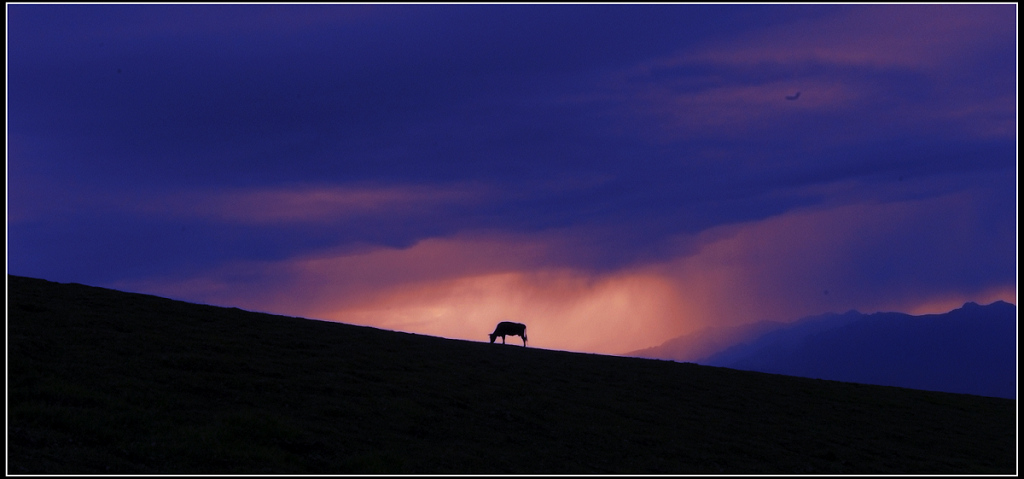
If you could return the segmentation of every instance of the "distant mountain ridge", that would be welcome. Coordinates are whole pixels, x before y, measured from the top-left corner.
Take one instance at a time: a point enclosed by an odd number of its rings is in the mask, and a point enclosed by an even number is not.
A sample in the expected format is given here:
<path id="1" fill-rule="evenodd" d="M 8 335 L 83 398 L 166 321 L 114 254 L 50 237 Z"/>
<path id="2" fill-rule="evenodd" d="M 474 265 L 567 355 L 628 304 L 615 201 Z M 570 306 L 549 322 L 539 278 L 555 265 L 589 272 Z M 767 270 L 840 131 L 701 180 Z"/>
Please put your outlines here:
<path id="1" fill-rule="evenodd" d="M 804 318 L 790 324 L 762 322 L 731 328 L 712 329 L 670 340 L 657 347 L 634 352 L 626 355 L 692 362 L 706 365 L 797 376 L 1016 399 L 1016 306 L 1002 301 L 983 306 L 972 302 L 946 313 L 916 316 L 895 312 L 865 314 L 853 311 L 841 314 L 832 313 Z M 704 347 L 692 346 L 702 340 L 707 341 Z M 721 348 L 723 342 L 732 342 L 733 346 Z"/>

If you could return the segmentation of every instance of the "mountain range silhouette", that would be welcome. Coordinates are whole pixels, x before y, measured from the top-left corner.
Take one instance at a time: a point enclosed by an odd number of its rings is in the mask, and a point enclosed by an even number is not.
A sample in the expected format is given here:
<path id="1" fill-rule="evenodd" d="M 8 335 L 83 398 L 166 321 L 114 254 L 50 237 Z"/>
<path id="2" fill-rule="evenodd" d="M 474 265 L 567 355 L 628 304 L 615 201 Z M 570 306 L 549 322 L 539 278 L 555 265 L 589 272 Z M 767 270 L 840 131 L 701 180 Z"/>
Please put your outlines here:
<path id="1" fill-rule="evenodd" d="M 915 316 L 897 312 L 866 314 L 855 311 L 810 316 L 789 324 L 765 321 L 737 327 L 710 329 L 670 340 L 657 347 L 631 352 L 626 356 L 665 359 L 746 370 L 832 380 L 1016 399 L 1016 305 L 1000 301 L 984 306 L 971 302 L 947 313 Z"/>

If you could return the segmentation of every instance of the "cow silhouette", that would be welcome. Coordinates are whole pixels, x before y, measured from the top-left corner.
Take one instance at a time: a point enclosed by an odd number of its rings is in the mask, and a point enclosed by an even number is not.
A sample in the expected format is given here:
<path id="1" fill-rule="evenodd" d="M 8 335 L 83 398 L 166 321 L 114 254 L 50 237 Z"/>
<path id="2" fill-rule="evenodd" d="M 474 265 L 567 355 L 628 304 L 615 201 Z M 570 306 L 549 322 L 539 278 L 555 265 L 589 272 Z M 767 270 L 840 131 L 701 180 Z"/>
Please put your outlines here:
<path id="1" fill-rule="evenodd" d="M 494 344 L 496 337 L 501 336 L 504 345 L 506 335 L 519 336 L 523 339 L 523 346 L 526 347 L 527 340 L 526 329 L 526 324 L 504 321 L 499 323 L 493 333 L 489 333 L 490 343 Z"/>

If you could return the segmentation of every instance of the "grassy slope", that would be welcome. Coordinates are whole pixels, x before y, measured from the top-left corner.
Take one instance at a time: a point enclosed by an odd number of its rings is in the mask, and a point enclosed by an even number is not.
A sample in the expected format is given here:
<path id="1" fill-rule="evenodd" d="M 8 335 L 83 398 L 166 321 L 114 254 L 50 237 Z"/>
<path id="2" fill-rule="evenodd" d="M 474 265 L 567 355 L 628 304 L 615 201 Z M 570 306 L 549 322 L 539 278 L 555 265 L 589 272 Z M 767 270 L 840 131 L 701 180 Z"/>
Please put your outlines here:
<path id="1" fill-rule="evenodd" d="M 1016 473 L 1016 402 L 1011 400 L 824 381 L 661 361 L 573 353 L 452 340 L 185 303 L 150 296 L 8 276 L 8 473 L 651 473 Z"/>

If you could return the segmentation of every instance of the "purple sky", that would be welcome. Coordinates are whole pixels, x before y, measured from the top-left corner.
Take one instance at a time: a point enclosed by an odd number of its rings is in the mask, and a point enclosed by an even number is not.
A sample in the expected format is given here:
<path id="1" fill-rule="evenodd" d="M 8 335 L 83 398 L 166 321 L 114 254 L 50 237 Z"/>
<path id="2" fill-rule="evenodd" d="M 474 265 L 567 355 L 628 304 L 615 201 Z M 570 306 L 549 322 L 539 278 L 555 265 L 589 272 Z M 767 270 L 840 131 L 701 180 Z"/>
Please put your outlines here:
<path id="1" fill-rule="evenodd" d="M 11 274 L 149 293 L 197 302 L 480 341 L 503 318 L 529 324 L 531 346 L 619 354 L 705 327 L 846 311 L 944 312 L 966 302 L 1016 301 L 1016 4 L 980 5 L 8 5 L 7 267 Z"/>

